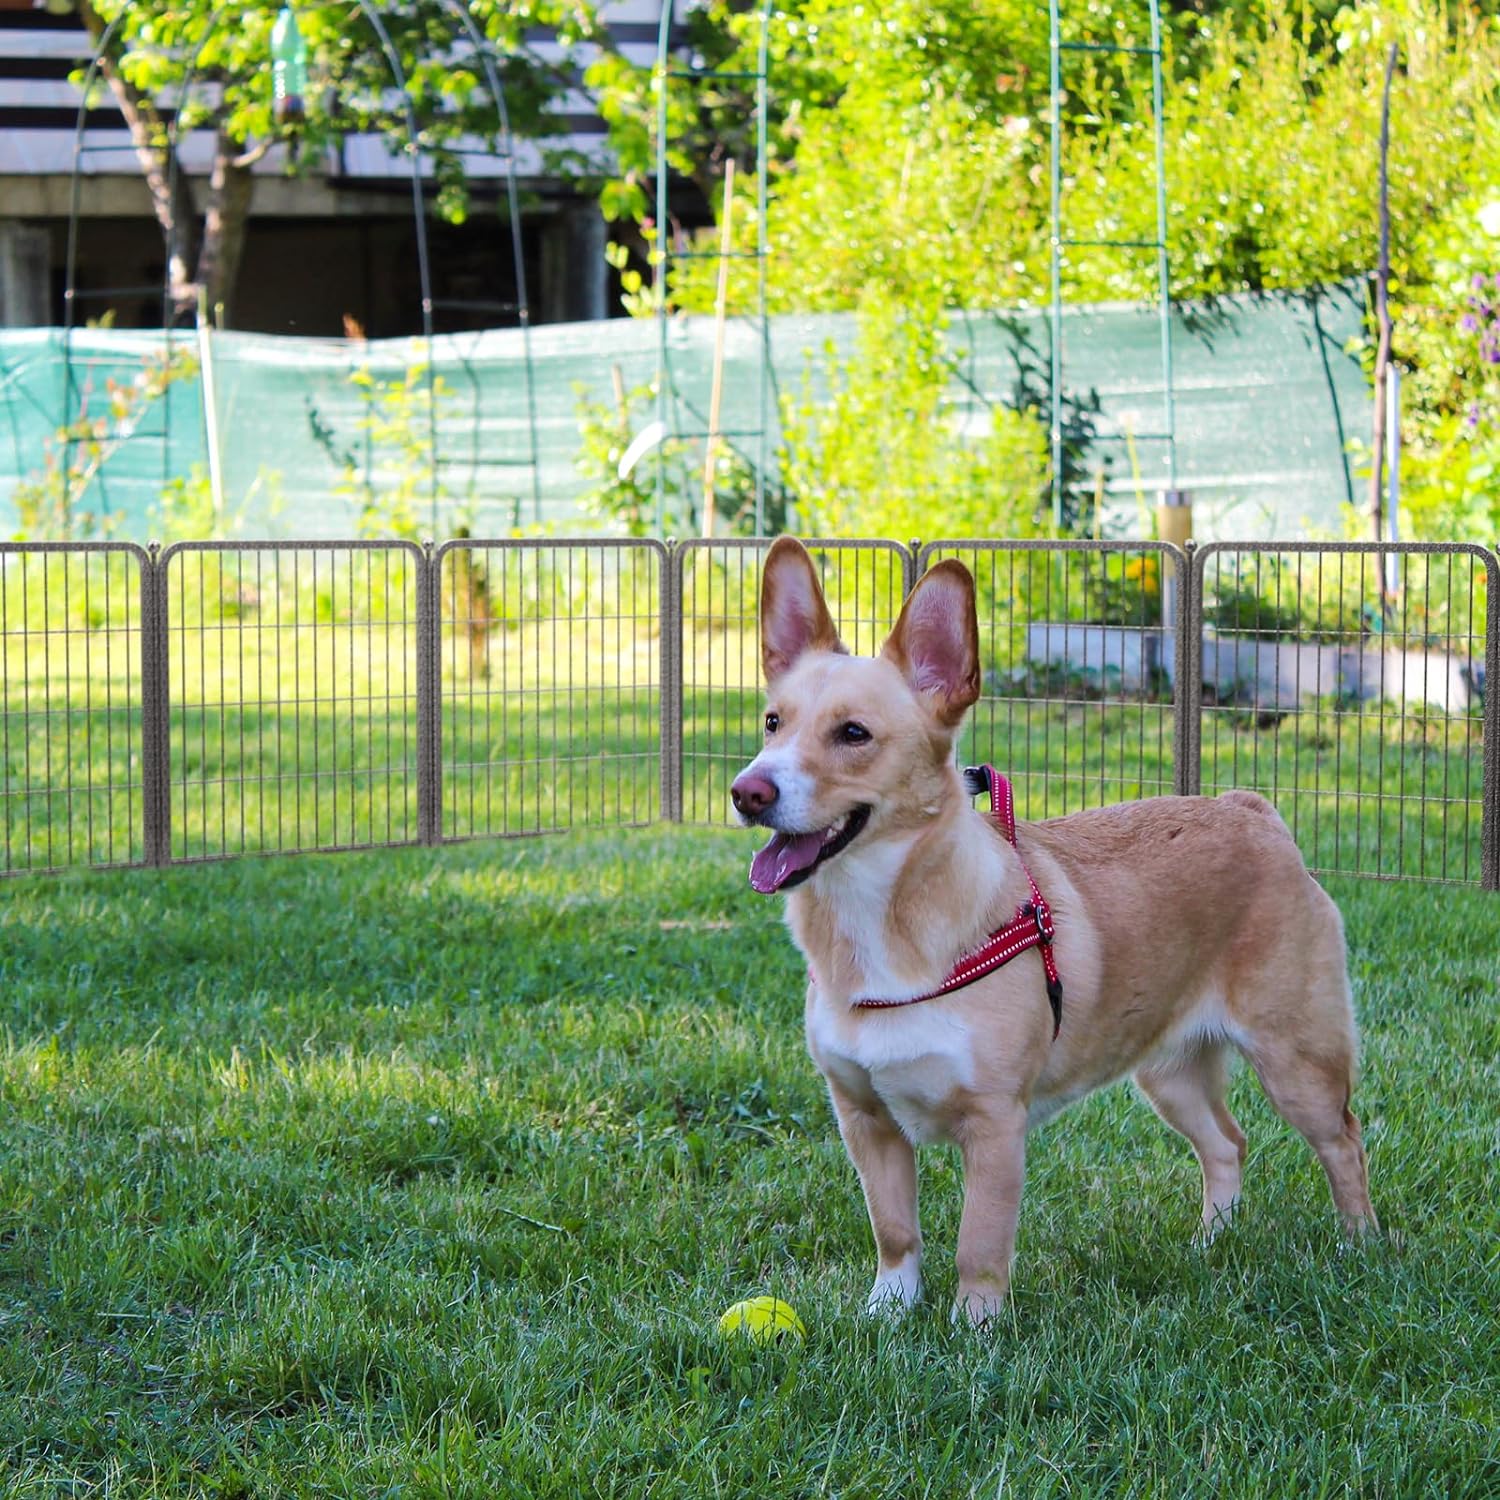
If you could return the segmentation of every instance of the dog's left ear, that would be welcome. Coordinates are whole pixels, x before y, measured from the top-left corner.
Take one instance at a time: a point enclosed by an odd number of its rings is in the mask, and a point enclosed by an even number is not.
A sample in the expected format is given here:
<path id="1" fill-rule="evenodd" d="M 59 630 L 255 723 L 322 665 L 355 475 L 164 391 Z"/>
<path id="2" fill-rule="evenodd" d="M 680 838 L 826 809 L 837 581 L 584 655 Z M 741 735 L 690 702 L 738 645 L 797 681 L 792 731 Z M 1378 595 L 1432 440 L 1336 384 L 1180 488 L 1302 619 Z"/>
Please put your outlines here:
<path id="1" fill-rule="evenodd" d="M 892 634 L 882 649 L 882 655 L 899 668 L 913 689 L 928 700 L 941 724 L 953 729 L 980 694 L 979 648 L 974 585 L 968 569 L 955 560 L 944 560 L 926 573 L 908 598 Z"/>

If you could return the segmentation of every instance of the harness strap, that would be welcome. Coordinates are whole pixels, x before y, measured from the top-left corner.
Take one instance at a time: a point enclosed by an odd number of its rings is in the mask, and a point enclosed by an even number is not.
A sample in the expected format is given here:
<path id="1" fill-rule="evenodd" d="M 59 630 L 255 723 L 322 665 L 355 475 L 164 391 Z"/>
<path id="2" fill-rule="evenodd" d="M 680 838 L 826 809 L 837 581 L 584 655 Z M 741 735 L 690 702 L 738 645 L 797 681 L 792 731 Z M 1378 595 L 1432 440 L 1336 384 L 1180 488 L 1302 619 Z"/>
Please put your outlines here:
<path id="1" fill-rule="evenodd" d="M 1062 986 L 1052 947 L 1055 930 L 1049 906 L 1019 852 L 1016 837 L 1013 790 L 1010 781 L 990 765 L 964 769 L 965 786 L 973 796 L 988 790 L 992 814 L 1006 839 L 1016 851 L 1029 887 L 1030 899 L 1018 907 L 1016 916 L 1009 924 L 993 932 L 982 946 L 961 958 L 938 988 L 901 1000 L 865 998 L 850 1002 L 854 1008 L 869 1009 L 892 1008 L 919 1003 L 961 989 L 999 968 L 1031 947 L 1040 947 L 1047 993 L 1054 1020 L 1054 1041 L 1061 1027 Z"/>

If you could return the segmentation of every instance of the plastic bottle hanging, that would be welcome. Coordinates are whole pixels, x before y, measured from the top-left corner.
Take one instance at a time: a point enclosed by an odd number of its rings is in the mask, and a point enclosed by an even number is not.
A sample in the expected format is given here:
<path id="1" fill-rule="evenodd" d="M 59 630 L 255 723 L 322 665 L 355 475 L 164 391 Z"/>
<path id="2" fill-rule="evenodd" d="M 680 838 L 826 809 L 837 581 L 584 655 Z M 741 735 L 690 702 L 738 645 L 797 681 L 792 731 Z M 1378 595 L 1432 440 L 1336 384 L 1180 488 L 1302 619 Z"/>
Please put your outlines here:
<path id="1" fill-rule="evenodd" d="M 288 6 L 281 9 L 272 29 L 270 46 L 272 66 L 273 112 L 277 124 L 293 124 L 305 119 L 304 97 L 307 89 L 307 49 L 293 10 Z"/>

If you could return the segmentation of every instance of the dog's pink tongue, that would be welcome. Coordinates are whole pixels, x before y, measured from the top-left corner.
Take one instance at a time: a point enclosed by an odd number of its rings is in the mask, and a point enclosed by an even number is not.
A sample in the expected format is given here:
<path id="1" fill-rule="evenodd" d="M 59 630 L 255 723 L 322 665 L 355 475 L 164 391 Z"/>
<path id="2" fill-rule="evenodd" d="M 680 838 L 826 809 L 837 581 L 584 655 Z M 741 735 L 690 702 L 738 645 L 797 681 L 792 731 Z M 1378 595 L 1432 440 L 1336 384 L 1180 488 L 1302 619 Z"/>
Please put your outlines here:
<path id="1" fill-rule="evenodd" d="M 773 894 L 796 872 L 806 869 L 815 863 L 824 840 L 822 831 L 794 835 L 778 832 L 753 858 L 750 869 L 750 884 L 758 893 Z"/>

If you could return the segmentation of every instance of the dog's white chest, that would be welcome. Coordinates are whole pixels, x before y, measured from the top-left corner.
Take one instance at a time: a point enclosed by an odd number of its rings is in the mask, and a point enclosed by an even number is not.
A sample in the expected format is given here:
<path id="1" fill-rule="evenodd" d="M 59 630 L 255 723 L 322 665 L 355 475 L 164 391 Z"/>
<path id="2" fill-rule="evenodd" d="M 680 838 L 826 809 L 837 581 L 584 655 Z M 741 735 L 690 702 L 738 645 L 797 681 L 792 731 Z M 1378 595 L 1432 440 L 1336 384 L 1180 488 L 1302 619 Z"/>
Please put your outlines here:
<path id="1" fill-rule="evenodd" d="M 948 1132 L 956 1093 L 973 1085 L 975 1069 L 968 1026 L 936 1002 L 873 1012 L 853 1013 L 816 1000 L 808 1013 L 808 1047 L 823 1073 L 856 1099 L 876 1095 L 914 1144 L 943 1139 Z"/>

